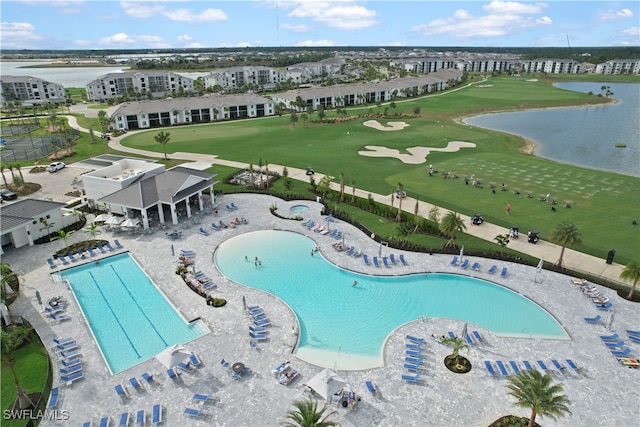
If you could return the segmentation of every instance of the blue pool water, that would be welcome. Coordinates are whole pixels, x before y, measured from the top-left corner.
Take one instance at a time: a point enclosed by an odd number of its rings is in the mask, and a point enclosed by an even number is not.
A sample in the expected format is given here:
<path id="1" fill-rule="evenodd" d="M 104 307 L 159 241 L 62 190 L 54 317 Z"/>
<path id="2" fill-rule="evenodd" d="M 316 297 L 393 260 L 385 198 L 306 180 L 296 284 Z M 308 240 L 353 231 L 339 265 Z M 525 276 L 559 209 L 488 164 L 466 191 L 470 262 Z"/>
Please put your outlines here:
<path id="1" fill-rule="evenodd" d="M 338 268 L 319 255 L 309 256 L 316 244 L 306 236 L 292 232 L 268 230 L 244 234 L 223 242 L 215 252 L 215 261 L 219 270 L 232 280 L 276 295 L 291 307 L 298 318 L 300 328 L 297 355 L 318 365 L 327 365 L 326 360 L 358 358 L 360 364 L 380 365 L 383 344 L 388 335 L 400 325 L 425 317 L 459 319 L 492 331 L 500 336 L 568 339 L 567 334 L 556 319 L 535 303 L 513 291 L 486 281 L 465 276 L 445 274 L 417 274 L 398 277 L 361 275 Z M 256 268 L 252 262 L 257 255 L 262 265 Z M 269 308 L 262 305 L 268 316 Z M 352 286 L 355 279 L 358 286 Z"/>
<path id="2" fill-rule="evenodd" d="M 90 326 L 91 330 L 112 373 L 116 373 L 153 357 L 169 346 L 190 341 L 208 332 L 206 326 L 200 322 L 187 323 L 157 288 L 128 252 L 101 260 L 97 263 L 91 263 L 65 270 L 61 275 L 68 280 L 78 302 Z"/>

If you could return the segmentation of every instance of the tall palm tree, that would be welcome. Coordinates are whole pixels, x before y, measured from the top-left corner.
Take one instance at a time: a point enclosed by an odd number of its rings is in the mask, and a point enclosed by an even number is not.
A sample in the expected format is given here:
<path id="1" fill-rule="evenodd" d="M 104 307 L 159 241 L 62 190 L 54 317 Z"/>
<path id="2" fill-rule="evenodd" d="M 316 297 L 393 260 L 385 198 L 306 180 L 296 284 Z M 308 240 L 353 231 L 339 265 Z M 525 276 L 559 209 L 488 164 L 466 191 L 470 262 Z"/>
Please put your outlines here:
<path id="1" fill-rule="evenodd" d="M 340 201 L 341 203 L 344 202 L 344 197 L 345 185 L 344 174 L 342 171 L 340 174 Z"/>
<path id="2" fill-rule="evenodd" d="M 339 423 L 329 420 L 329 417 L 337 414 L 337 411 L 332 410 L 327 413 L 328 407 L 326 403 L 322 408 L 318 409 L 318 402 L 310 399 L 304 401 L 298 400 L 293 402 L 293 406 L 297 409 L 288 412 L 282 425 L 288 427 L 324 427 L 339 426 Z"/>
<path id="3" fill-rule="evenodd" d="M 14 353 L 25 341 L 30 339 L 32 328 L 29 326 L 14 326 L 0 331 L 0 346 L 3 362 L 12 373 L 17 392 L 18 402 L 20 409 L 34 408 L 35 406 L 33 402 L 29 397 L 24 388 L 20 382 L 15 369 L 15 362 Z"/>
<path id="4" fill-rule="evenodd" d="M 40 222 L 44 225 L 43 226 L 40 230 L 41 231 L 46 229 L 47 231 L 47 235 L 51 235 L 50 230 L 54 227 L 55 223 L 51 222 L 47 222 L 49 221 L 47 219 L 43 217 Z M 50 241 L 52 241 L 51 237 L 50 236 Z"/>
<path id="5" fill-rule="evenodd" d="M 170 133 L 162 131 L 155 136 L 154 135 L 154 140 L 159 143 L 163 145 L 164 159 L 167 160 L 169 159 L 167 157 L 166 146 L 170 139 Z"/>
<path id="6" fill-rule="evenodd" d="M 398 211 L 395 219 L 397 223 L 401 221 L 402 207 L 402 205 L 403 199 L 405 195 L 404 187 L 405 188 L 403 183 L 399 182 L 397 185 L 396 195 L 397 194 L 399 198 L 399 202 Z"/>
<path id="7" fill-rule="evenodd" d="M 96 223 L 92 223 L 88 226 L 87 226 L 84 232 L 91 235 L 93 240 L 95 240 L 97 235 L 102 233 L 99 229 L 99 227 Z"/>
<path id="8" fill-rule="evenodd" d="M 632 299 L 636 286 L 640 280 L 640 262 L 636 260 L 637 261 L 632 261 L 628 264 L 627 264 L 625 268 L 622 272 L 619 277 L 624 280 L 632 282 L 632 286 L 628 295 L 627 294 L 627 299 Z"/>
<path id="9" fill-rule="evenodd" d="M 440 225 L 440 231 L 451 238 L 449 240 L 445 246 L 455 247 L 455 232 L 460 232 L 466 230 L 466 226 L 461 218 L 457 212 L 449 211 L 442 219 Z"/>
<path id="10" fill-rule="evenodd" d="M 70 231 L 68 232 L 62 229 L 58 230 L 56 230 L 56 236 L 51 239 L 52 240 L 58 240 L 62 239 L 64 243 L 64 246 L 66 249 L 67 245 L 67 241 L 74 233 L 74 231 Z"/>
<path id="11" fill-rule="evenodd" d="M 553 230 L 550 237 L 551 242 L 562 246 L 559 258 L 554 265 L 562 267 L 564 254 L 566 246 L 576 246 L 582 244 L 582 239 L 575 224 L 565 221 L 563 221 Z"/>
<path id="12" fill-rule="evenodd" d="M 516 405 L 525 408 L 531 408 L 531 413 L 529 421 L 529 427 L 533 427 L 535 424 L 536 415 L 545 416 L 549 416 L 555 420 L 557 416 L 562 416 L 566 414 L 572 414 L 568 407 L 571 402 L 566 395 L 559 395 L 563 390 L 563 384 L 552 384 L 553 378 L 547 374 L 543 374 L 536 370 L 526 370 L 520 375 L 508 378 L 509 382 L 507 386 L 509 390 L 508 394 L 516 398 Z"/>
<path id="13" fill-rule="evenodd" d="M 455 361 L 456 365 L 461 369 L 460 362 L 460 352 L 464 350 L 469 350 L 469 345 L 465 342 L 464 338 L 456 337 L 447 337 L 439 341 L 443 344 L 447 344 L 451 343 L 453 346 L 451 353 L 450 358 Z"/>

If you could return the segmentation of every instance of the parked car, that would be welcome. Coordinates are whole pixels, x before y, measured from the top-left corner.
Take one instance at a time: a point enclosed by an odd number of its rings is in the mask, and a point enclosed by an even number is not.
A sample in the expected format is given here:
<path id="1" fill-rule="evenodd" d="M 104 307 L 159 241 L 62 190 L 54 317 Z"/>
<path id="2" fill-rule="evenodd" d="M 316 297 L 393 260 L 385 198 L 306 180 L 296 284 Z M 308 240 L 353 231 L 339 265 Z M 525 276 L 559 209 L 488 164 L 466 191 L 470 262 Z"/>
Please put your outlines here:
<path id="1" fill-rule="evenodd" d="M 15 200 L 17 197 L 17 195 L 13 192 L 7 189 L 1 189 L 0 192 L 0 200 L 4 201 L 5 200 Z"/>
<path id="2" fill-rule="evenodd" d="M 66 166 L 64 162 L 53 162 L 47 167 L 47 171 L 51 173 L 53 173 L 64 168 Z"/>

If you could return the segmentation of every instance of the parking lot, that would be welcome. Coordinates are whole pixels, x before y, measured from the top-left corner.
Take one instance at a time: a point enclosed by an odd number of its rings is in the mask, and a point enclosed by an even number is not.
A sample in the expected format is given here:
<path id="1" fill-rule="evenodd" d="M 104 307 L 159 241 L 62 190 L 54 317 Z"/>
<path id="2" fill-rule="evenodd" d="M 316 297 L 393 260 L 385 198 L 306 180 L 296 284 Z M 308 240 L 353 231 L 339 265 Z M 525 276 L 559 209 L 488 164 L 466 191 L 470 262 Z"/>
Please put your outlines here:
<path id="1" fill-rule="evenodd" d="M 22 168 L 22 174 L 26 182 L 30 182 L 39 184 L 43 187 L 38 191 L 27 196 L 20 196 L 14 201 L 4 202 L 7 203 L 12 203 L 28 197 L 47 200 L 51 200 L 59 202 L 68 202 L 75 197 L 64 195 L 74 190 L 72 185 L 75 179 L 80 181 L 80 176 L 89 170 L 80 166 L 68 165 L 65 168 L 54 173 L 45 172 L 31 173 L 32 167 L 28 167 Z M 12 182 L 11 174 L 8 170 L 2 171 L 8 183 Z"/>

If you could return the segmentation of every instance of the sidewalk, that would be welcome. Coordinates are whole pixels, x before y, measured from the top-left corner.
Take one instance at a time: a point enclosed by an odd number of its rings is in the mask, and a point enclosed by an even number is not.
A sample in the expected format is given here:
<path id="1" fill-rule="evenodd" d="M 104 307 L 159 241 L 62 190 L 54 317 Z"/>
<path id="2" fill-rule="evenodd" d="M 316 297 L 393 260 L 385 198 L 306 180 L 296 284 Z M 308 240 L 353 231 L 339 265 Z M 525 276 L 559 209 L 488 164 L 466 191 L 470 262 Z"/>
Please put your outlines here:
<path id="1" fill-rule="evenodd" d="M 588 273 L 595 276 L 604 277 L 611 281 L 622 283 L 619 277 L 625 266 L 615 263 L 606 265 L 605 258 L 594 257 L 566 247 L 563 259 L 565 267 Z M 530 244 L 525 237 L 517 240 L 510 240 L 509 248 L 549 262 L 555 262 L 559 256 L 562 247 L 546 241 L 541 240 L 536 244 Z M 177 152 L 172 154 L 171 158 L 184 160 L 196 163 L 193 167 L 200 169 L 208 168 L 212 164 L 216 164 L 239 168 L 248 168 L 249 164 L 240 162 L 224 160 L 212 155 Z M 496 235 L 507 234 L 508 230 L 500 226 L 485 222 L 479 226 L 474 226 L 468 223 L 466 233 L 493 243 Z M 122 146 L 120 142 L 123 136 L 111 138 L 109 145 L 112 149 L 138 155 L 161 158 L 163 154 L 144 150 L 134 149 Z M 376 202 L 389 205 L 391 194 L 383 195 L 370 192 L 356 188 L 355 194 L 359 197 L 367 198 L 370 193 Z M 288 176 L 293 179 L 308 182 L 308 177 L 305 170 L 287 166 Z M 416 202 L 415 198 L 408 197 L 403 200 L 403 211 L 412 213 Z M 418 214 L 426 218 L 433 205 L 420 200 Z M 70 127 L 89 133 L 87 129 L 80 128 L 74 116 L 64 116 L 69 118 Z M 270 164 L 268 169 L 283 174 L 284 165 Z M 324 175 L 316 172 L 315 177 L 316 182 L 320 181 Z M 339 184 L 333 182 L 330 187 L 339 192 Z M 345 186 L 345 194 L 352 194 L 352 187 Z M 446 215 L 449 211 L 443 208 L 438 207 L 442 216 Z"/>

